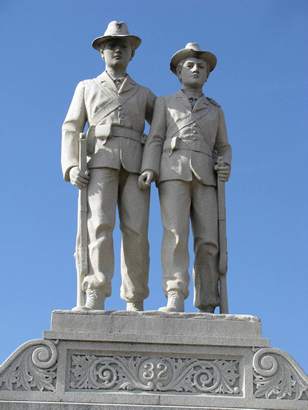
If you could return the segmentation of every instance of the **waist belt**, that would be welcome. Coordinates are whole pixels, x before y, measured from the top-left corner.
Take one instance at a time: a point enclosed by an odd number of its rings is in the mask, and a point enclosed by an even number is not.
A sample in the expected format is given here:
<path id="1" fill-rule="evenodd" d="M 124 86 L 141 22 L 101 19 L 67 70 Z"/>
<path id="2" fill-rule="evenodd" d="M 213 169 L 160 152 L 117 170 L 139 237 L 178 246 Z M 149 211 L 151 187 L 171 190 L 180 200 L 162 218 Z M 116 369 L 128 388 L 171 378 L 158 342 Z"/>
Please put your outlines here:
<path id="1" fill-rule="evenodd" d="M 142 134 L 130 128 L 109 124 L 102 124 L 94 126 L 90 126 L 87 135 L 87 151 L 88 155 L 93 155 L 95 148 L 95 138 L 102 140 L 102 143 L 105 144 L 110 137 L 121 137 L 133 140 L 140 144 L 144 144 L 145 140 L 144 134 Z"/>
<path id="2" fill-rule="evenodd" d="M 102 125 L 90 126 L 88 134 L 88 139 L 94 138 L 98 138 L 106 142 L 109 137 L 121 137 L 131 139 L 140 143 L 144 142 L 143 141 L 143 134 L 130 128 L 109 124 L 100 124 Z"/>
<path id="3" fill-rule="evenodd" d="M 172 137 L 172 138 L 165 141 L 163 147 L 163 151 L 169 153 L 169 156 L 171 156 L 174 150 L 184 150 L 200 152 L 211 157 L 212 158 L 213 157 L 213 153 L 205 142 L 198 140 L 191 140 L 187 139 L 187 140 L 177 137 Z"/>

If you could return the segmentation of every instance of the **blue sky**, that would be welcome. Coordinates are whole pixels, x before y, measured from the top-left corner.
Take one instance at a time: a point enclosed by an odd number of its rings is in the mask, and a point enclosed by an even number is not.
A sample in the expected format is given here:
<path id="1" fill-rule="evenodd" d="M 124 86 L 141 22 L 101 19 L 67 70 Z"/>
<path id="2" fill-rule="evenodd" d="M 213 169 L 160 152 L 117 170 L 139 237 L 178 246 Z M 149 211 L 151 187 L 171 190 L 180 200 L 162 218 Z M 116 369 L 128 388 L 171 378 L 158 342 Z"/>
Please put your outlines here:
<path id="1" fill-rule="evenodd" d="M 0 362 L 23 342 L 40 337 L 49 326 L 52 309 L 70 309 L 75 303 L 75 272 L 73 256 L 76 215 L 76 190 L 62 180 L 60 165 L 60 129 L 76 84 L 81 79 L 96 77 L 104 68 L 98 54 L 91 47 L 91 40 L 104 31 L 108 22 L 115 19 L 127 21 L 131 32 L 144 39 L 129 67 L 129 72 L 136 81 L 151 88 L 157 95 L 171 94 L 179 89 L 177 79 L 168 69 L 171 55 L 190 41 L 198 41 L 202 47 L 215 53 L 219 62 L 204 91 L 220 103 L 224 109 L 234 156 L 232 176 L 227 188 L 229 263 L 229 296 L 231 313 L 258 315 L 262 320 L 264 337 L 270 338 L 272 346 L 288 352 L 308 373 L 307 327 L 308 269 L 307 163 L 308 65 L 308 2 L 297 0 L 265 0 L 167 1 L 143 2 L 136 0 L 111 2 L 94 0 L 54 0 L 50 2 L 35 0 L 0 0 L 0 38 L 2 54 L 0 70 L 2 117 L 0 125 L 2 190 L 0 206 L 1 229 L 0 244 L 1 276 L 0 321 Z M 161 282 L 160 252 L 161 230 L 157 193 L 154 186 L 152 192 L 150 223 L 151 262 L 150 279 L 151 293 L 145 304 L 146 309 L 153 310 L 164 304 Z M 107 302 L 107 309 L 123 309 L 126 304 L 120 299 L 119 232 L 115 231 L 116 266 L 113 295 Z M 186 311 L 194 311 L 191 295 L 186 304 Z"/>

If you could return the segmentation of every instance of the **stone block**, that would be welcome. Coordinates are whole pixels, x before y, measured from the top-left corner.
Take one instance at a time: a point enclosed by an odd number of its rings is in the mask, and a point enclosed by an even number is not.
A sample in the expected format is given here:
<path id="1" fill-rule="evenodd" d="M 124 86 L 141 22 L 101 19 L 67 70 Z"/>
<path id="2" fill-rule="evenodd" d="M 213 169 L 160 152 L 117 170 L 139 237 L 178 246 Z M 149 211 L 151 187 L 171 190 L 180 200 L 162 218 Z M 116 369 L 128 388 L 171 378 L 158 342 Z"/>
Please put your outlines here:
<path id="1" fill-rule="evenodd" d="M 121 341 L 143 343 L 204 345 L 261 346 L 268 346 L 268 341 L 261 337 L 261 323 L 257 317 L 248 315 L 216 315 L 205 313 L 164 313 L 156 311 L 150 312 L 100 311 L 76 313 L 71 311 L 55 310 L 52 315 L 51 331 L 45 331 L 45 338 L 52 339 L 107 341 Z"/>

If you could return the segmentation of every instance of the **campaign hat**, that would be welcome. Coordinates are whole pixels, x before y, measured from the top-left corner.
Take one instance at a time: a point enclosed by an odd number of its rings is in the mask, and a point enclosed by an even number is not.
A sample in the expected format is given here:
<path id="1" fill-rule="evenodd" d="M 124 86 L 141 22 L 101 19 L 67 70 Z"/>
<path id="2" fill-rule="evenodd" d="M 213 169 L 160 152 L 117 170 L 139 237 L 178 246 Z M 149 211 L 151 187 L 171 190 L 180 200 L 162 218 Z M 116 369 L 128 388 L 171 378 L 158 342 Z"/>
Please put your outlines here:
<path id="1" fill-rule="evenodd" d="M 94 39 L 92 43 L 92 47 L 99 50 L 106 41 L 117 38 L 127 38 L 130 42 L 134 50 L 138 48 L 141 43 L 141 39 L 137 36 L 129 33 L 127 24 L 122 21 L 111 21 L 108 25 L 106 30 L 104 34 Z"/>
<path id="2" fill-rule="evenodd" d="M 179 63 L 183 60 L 189 57 L 193 57 L 201 59 L 207 62 L 209 66 L 209 71 L 213 71 L 217 63 L 217 59 L 215 55 L 211 52 L 202 50 L 197 42 L 190 42 L 186 44 L 185 48 L 178 50 L 172 57 L 170 63 L 170 68 L 172 72 L 176 74 L 176 68 Z"/>

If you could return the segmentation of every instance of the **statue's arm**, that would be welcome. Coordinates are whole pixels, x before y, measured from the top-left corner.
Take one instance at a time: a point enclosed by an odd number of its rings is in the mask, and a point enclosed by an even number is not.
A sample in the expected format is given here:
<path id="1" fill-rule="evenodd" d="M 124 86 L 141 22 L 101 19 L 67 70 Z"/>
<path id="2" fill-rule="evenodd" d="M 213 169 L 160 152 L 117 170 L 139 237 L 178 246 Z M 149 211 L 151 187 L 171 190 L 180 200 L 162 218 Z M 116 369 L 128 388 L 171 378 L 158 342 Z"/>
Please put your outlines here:
<path id="1" fill-rule="evenodd" d="M 73 167 L 78 167 L 79 153 L 79 134 L 83 131 L 87 118 L 86 109 L 84 99 L 84 83 L 80 82 L 77 86 L 68 111 L 62 127 L 62 137 L 61 160 L 63 174 L 65 181 L 70 181 L 70 172 Z"/>
<path id="2" fill-rule="evenodd" d="M 150 125 L 152 122 L 156 97 L 152 92 L 152 91 L 148 89 L 147 98 L 146 108 L 145 117 L 146 120 Z"/>
<path id="3" fill-rule="evenodd" d="M 151 127 L 150 132 L 145 145 L 141 170 L 142 174 L 147 171 L 151 171 L 156 178 L 158 177 L 159 173 L 160 163 L 164 140 L 165 140 L 166 126 L 166 114 L 165 101 L 163 97 L 159 97 L 156 99 Z"/>
<path id="4" fill-rule="evenodd" d="M 215 170 L 216 170 L 220 179 L 224 182 L 228 180 L 230 173 L 231 169 L 232 153 L 231 145 L 229 144 L 224 114 L 221 108 L 219 108 L 219 118 L 218 129 L 215 142 L 215 150 L 219 159 L 219 160 L 215 166 Z"/>

